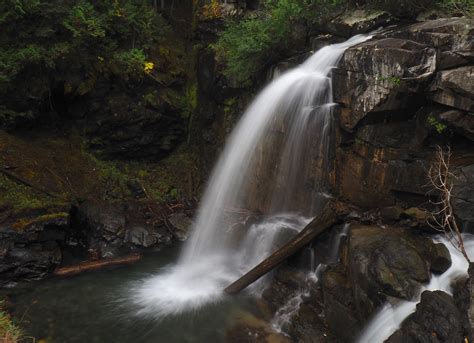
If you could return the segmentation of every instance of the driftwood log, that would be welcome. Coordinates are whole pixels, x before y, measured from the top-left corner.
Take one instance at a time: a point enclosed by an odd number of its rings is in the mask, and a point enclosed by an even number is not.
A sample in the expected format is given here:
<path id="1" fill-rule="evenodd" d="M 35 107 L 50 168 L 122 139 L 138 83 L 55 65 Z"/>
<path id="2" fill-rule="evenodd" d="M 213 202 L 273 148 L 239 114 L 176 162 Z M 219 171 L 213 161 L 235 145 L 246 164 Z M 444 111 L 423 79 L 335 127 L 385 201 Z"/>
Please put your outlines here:
<path id="1" fill-rule="evenodd" d="M 61 267 L 54 271 L 54 275 L 59 276 L 70 276 L 78 274 L 83 272 L 101 269 L 103 267 L 119 265 L 130 264 L 138 261 L 143 257 L 139 254 L 133 254 L 123 257 L 111 258 L 95 260 L 82 262 L 76 265 Z"/>
<path id="2" fill-rule="evenodd" d="M 299 233 L 292 239 L 247 273 L 224 289 L 227 294 L 236 294 L 238 293 L 267 273 L 308 244 L 314 239 L 326 230 L 338 222 L 342 216 L 346 215 L 348 211 L 347 207 L 343 204 L 335 201 L 330 201 L 323 209 L 320 214 L 316 217 Z"/>

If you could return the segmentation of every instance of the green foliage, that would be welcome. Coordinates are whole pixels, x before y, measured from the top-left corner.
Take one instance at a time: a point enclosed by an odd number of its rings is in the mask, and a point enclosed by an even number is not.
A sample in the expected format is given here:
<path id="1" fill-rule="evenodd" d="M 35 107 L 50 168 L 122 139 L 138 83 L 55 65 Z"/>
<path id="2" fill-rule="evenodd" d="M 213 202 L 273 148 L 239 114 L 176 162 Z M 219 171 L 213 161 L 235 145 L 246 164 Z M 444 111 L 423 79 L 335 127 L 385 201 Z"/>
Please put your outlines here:
<path id="1" fill-rule="evenodd" d="M 344 2 L 339 0 L 320 0 L 314 1 L 292 0 L 267 0 L 265 4 L 266 10 L 264 14 L 240 21 L 229 21 L 226 28 L 221 35 L 217 43 L 212 46 L 216 52 L 218 57 L 225 65 L 224 74 L 241 82 L 248 80 L 253 74 L 261 70 L 277 59 L 293 43 L 293 36 L 294 24 L 300 21 L 318 21 L 325 15 L 341 7 Z"/>
<path id="2" fill-rule="evenodd" d="M 403 17 L 414 18 L 422 12 L 430 10 L 442 11 L 446 15 L 461 15 L 472 16 L 474 13 L 474 2 L 471 0 L 420 0 L 416 1 L 408 0 L 368 0 L 365 4 L 370 8 L 386 11 L 397 17 Z"/>
<path id="3" fill-rule="evenodd" d="M 344 11 L 352 2 L 340 0 L 266 0 L 264 3 L 265 11 L 253 17 L 238 21 L 228 21 L 226 28 L 222 33 L 217 43 L 212 46 L 216 52 L 218 59 L 224 63 L 224 75 L 240 82 L 246 82 L 253 75 L 277 60 L 292 45 L 294 24 L 300 21 L 314 23 L 322 22 L 332 17 L 332 14 Z M 368 0 L 364 2 L 367 9 L 380 10 L 386 11 L 397 17 L 406 17 L 415 18 L 419 13 L 429 10 L 441 10 L 448 15 L 463 15 L 472 16 L 474 4 L 473 0 L 421 0 L 417 1 L 407 0 Z M 399 80 L 393 79 L 394 84 L 399 84 Z"/>
<path id="4" fill-rule="evenodd" d="M 438 121 L 434 116 L 430 115 L 427 119 L 428 123 L 433 127 L 434 127 L 436 131 L 440 134 L 444 132 L 444 131 L 447 127 L 446 125 Z"/>
<path id="5" fill-rule="evenodd" d="M 51 95 L 62 91 L 69 96 L 81 96 L 93 91 L 101 80 L 114 79 L 114 83 L 127 82 L 142 82 L 150 72 L 159 67 L 162 41 L 164 36 L 168 31 L 168 26 L 161 17 L 153 8 L 150 1 L 142 0 L 121 0 L 99 1 L 88 0 L 72 1 L 50 0 L 2 0 L 0 4 L 0 24 L 3 28 L 0 32 L 0 96 L 5 99 L 0 110 L 0 125 L 9 126 L 26 119 L 25 114 L 34 109 L 33 117 L 43 109 L 51 106 Z M 15 116 L 24 117 L 18 120 Z"/>
<path id="6" fill-rule="evenodd" d="M 391 83 L 396 86 L 400 85 L 401 83 L 401 79 L 399 77 L 393 76 L 378 76 L 376 79 L 379 81 L 387 81 Z"/>
<path id="7" fill-rule="evenodd" d="M 125 78 L 140 79 L 143 75 L 144 70 L 144 66 L 146 62 L 146 55 L 142 49 L 131 49 L 131 50 L 115 53 L 112 58 L 112 64 L 111 66 L 113 71 L 118 74 L 122 74 Z"/>
<path id="8" fill-rule="evenodd" d="M 86 37 L 101 38 L 105 36 L 106 32 L 105 28 L 106 24 L 103 17 L 97 12 L 92 4 L 86 1 L 82 1 L 73 7 L 67 19 L 63 23 L 66 28 L 71 31 L 74 37 Z"/>
<path id="9" fill-rule="evenodd" d="M 450 15 L 463 15 L 469 17 L 474 17 L 474 1 L 470 0 L 437 0 L 437 7 L 443 11 Z"/>
<path id="10" fill-rule="evenodd" d="M 366 2 L 370 9 L 371 8 L 386 11 L 396 16 L 407 17 L 416 17 L 416 15 L 434 6 L 436 0 L 420 0 L 416 1 L 410 0 L 369 0 Z"/>

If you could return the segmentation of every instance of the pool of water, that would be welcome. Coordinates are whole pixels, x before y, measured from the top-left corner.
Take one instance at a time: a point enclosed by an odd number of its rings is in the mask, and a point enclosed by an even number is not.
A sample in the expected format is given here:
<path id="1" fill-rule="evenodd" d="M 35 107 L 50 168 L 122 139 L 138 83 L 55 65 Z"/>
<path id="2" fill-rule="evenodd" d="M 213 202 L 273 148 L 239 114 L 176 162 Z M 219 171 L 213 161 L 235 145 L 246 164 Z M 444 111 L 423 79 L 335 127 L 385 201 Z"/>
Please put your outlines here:
<path id="1" fill-rule="evenodd" d="M 136 310 L 130 300 L 130 291 L 136 283 L 152 274 L 155 274 L 177 259 L 179 247 L 173 247 L 145 257 L 137 264 L 98 271 L 67 278 L 54 278 L 4 291 L 12 305 L 12 313 L 21 320 L 21 325 L 27 336 L 35 337 L 37 341 L 42 339 L 49 343 L 90 342 L 118 343 L 177 342 L 224 342 L 226 330 L 245 312 L 258 313 L 253 299 L 249 297 L 226 297 L 217 303 L 209 304 L 194 311 L 171 316 L 158 321 L 153 319 L 136 316 Z"/>

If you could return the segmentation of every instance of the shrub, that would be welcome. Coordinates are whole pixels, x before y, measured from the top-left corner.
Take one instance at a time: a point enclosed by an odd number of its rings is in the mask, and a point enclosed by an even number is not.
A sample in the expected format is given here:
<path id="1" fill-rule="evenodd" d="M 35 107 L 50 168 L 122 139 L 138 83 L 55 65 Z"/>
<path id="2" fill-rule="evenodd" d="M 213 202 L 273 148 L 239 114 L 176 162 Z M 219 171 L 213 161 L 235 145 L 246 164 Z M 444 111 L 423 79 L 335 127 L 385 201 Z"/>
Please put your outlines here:
<path id="1" fill-rule="evenodd" d="M 386 11 L 398 17 L 415 17 L 421 12 L 425 11 L 430 8 L 434 6 L 436 0 L 419 0 L 415 1 L 411 0 L 368 0 L 367 5 L 371 8 Z"/>
<path id="2" fill-rule="evenodd" d="M 469 17 L 474 17 L 474 1 L 470 0 L 438 0 L 437 4 L 440 9 L 445 11 L 449 14 L 454 15 L 463 15 Z"/>
<path id="3" fill-rule="evenodd" d="M 440 10 L 447 15 L 461 15 L 472 16 L 474 13 L 474 2 L 471 0 L 420 0 L 416 1 L 406 0 L 368 0 L 366 2 L 368 7 L 371 8 L 386 11 L 397 17 L 403 17 L 414 18 L 422 12 L 429 10 Z"/>
<path id="4" fill-rule="evenodd" d="M 264 3 L 266 11 L 254 17 L 239 21 L 228 21 L 225 29 L 220 36 L 218 42 L 212 46 L 216 52 L 218 59 L 224 63 L 224 74 L 241 82 L 248 80 L 252 75 L 260 71 L 280 57 L 291 44 L 293 39 L 292 35 L 295 23 L 303 21 L 317 21 L 329 13 L 343 6 L 344 2 L 340 0 L 317 0 L 313 1 L 293 0 L 268 0 Z"/>
<path id="5" fill-rule="evenodd" d="M 21 330 L 12 322 L 11 317 L 7 313 L 3 311 L 4 303 L 3 301 L 0 301 L 0 342 L 9 343 L 15 343 L 19 342 L 22 336 Z"/>
<path id="6" fill-rule="evenodd" d="M 87 0 L 71 1 L 49 0 L 2 0 L 0 4 L 0 24 L 2 28 L 0 35 L 0 97 L 5 99 L 0 110 L 0 125 L 14 125 L 37 115 L 42 111 L 51 110 L 51 95 L 62 92 L 70 97 L 86 95 L 95 89 L 99 81 L 113 77 L 115 82 L 121 80 L 127 82 L 140 81 L 154 69 L 149 66 L 154 66 L 165 59 L 160 58 L 162 41 L 169 27 L 153 8 L 150 1 L 142 0 L 122 0 L 100 1 Z"/>

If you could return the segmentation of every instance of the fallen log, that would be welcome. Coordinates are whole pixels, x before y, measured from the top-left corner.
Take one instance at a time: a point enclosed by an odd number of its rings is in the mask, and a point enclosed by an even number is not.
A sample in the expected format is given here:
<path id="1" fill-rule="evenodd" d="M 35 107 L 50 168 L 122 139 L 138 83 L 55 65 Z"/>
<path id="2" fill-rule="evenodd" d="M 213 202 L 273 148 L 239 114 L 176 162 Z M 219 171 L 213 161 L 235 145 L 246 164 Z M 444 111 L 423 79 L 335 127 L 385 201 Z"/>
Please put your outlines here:
<path id="1" fill-rule="evenodd" d="M 134 263 L 140 260 L 143 257 L 139 254 L 133 254 L 123 257 L 111 258 L 95 260 L 82 262 L 76 265 L 61 267 L 55 270 L 53 274 L 57 276 L 70 276 L 74 275 L 88 271 L 97 270 L 109 266 L 121 265 Z"/>
<path id="2" fill-rule="evenodd" d="M 297 252 L 326 230 L 338 222 L 342 216 L 347 215 L 348 209 L 342 203 L 334 201 L 330 201 L 323 209 L 320 214 L 316 217 L 299 233 L 286 244 L 274 252 L 267 258 L 247 273 L 224 289 L 224 292 L 228 294 L 236 294 L 254 282 L 277 266 L 289 257 Z"/>
<path id="3" fill-rule="evenodd" d="M 0 173 L 4 175 L 14 182 L 18 183 L 31 188 L 35 190 L 45 194 L 50 197 L 58 197 L 58 195 L 50 192 L 42 187 L 38 186 L 23 178 L 3 168 L 0 168 Z"/>

